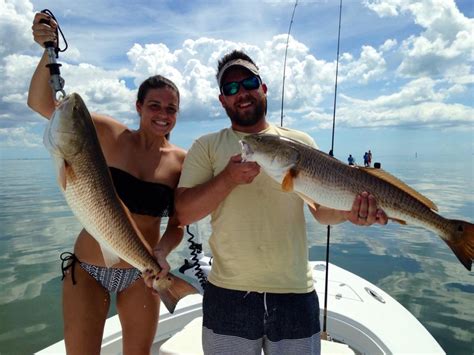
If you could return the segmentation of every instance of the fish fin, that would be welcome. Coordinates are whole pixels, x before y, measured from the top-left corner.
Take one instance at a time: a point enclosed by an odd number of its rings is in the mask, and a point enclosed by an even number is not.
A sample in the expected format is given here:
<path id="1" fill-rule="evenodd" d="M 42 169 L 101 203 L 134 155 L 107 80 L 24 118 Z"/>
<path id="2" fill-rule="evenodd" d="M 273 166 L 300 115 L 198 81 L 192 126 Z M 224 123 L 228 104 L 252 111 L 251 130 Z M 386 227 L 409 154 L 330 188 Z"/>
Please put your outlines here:
<path id="1" fill-rule="evenodd" d="M 61 187 L 63 191 L 65 191 L 67 186 L 67 181 L 74 181 L 76 177 L 75 173 L 71 165 L 69 165 L 67 161 L 63 159 L 57 159 L 56 162 L 58 171 L 58 175 L 57 177 L 59 186 Z"/>
<path id="2" fill-rule="evenodd" d="M 62 190 L 65 191 L 67 186 L 66 168 L 64 159 L 60 159 L 58 162 L 58 173 L 57 180 L 58 178 L 58 183 Z"/>
<path id="3" fill-rule="evenodd" d="M 364 171 L 371 175 L 372 175 L 402 190 L 432 210 L 437 211 L 439 210 L 435 203 L 412 188 L 405 183 L 389 173 L 381 169 L 364 167 L 359 167 L 359 169 Z"/>
<path id="4" fill-rule="evenodd" d="M 170 313 L 173 313 L 178 302 L 187 295 L 200 293 L 197 289 L 188 282 L 168 272 L 167 278 L 171 282 L 171 286 L 163 289 L 157 290 L 159 294 L 161 301 L 163 302 Z"/>
<path id="5" fill-rule="evenodd" d="M 60 185 L 63 189 L 65 191 L 67 186 L 67 182 L 74 182 L 77 178 L 74 170 L 72 166 L 66 160 L 62 159 L 60 163 L 59 174 L 58 178 L 59 180 Z"/>
<path id="6" fill-rule="evenodd" d="M 284 177 L 281 185 L 283 190 L 287 192 L 289 192 L 293 191 L 294 187 L 294 178 L 296 178 L 298 174 L 298 172 L 297 170 L 292 168 L 288 170 Z"/>
<path id="7" fill-rule="evenodd" d="M 152 249 L 148 243 L 148 242 L 141 233 L 128 208 L 119 197 L 117 194 L 117 198 L 122 206 L 125 213 L 141 242 L 142 242 L 149 253 L 154 256 L 154 254 Z"/>
<path id="8" fill-rule="evenodd" d="M 453 220 L 449 221 L 456 224 L 456 232 L 452 235 L 448 236 L 448 238 L 442 238 L 448 245 L 452 250 L 460 262 L 465 266 L 467 270 L 472 271 L 472 263 L 474 259 L 474 224 L 468 222 L 457 220 Z"/>
<path id="9" fill-rule="evenodd" d="M 407 222 L 404 220 L 399 219 L 390 217 L 387 218 L 393 221 L 402 225 L 407 225 Z"/>
<path id="10" fill-rule="evenodd" d="M 120 262 L 120 259 L 115 252 L 114 252 L 107 246 L 101 243 L 99 243 L 102 253 L 105 265 L 110 268 L 111 267 L 116 264 Z"/>
<path id="11" fill-rule="evenodd" d="M 297 195 L 303 199 L 309 206 L 316 210 L 321 206 L 313 200 L 307 196 L 299 192 L 297 192 L 295 191 Z"/>

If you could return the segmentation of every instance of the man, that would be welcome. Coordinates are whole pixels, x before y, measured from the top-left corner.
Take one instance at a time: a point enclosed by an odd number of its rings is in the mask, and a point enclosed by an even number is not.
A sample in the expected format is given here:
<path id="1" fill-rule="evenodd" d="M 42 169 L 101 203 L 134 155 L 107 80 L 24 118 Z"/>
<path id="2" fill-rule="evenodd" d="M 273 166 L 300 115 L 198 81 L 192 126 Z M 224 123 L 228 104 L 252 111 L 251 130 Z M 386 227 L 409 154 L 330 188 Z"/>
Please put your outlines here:
<path id="1" fill-rule="evenodd" d="M 266 121 L 267 102 L 266 98 L 267 88 L 260 78 L 259 70 L 251 58 L 241 51 L 233 51 L 222 58 L 218 64 L 217 80 L 220 90 L 219 99 L 231 121 L 231 127 L 202 137 L 195 141 L 186 158 L 176 195 L 176 212 L 181 224 L 189 224 L 211 214 L 212 234 L 209 241 L 212 251 L 213 263 L 203 301 L 203 349 L 206 354 L 260 354 L 263 347 L 267 354 L 320 354 L 319 308 L 309 266 L 303 200 L 295 194 L 285 192 L 253 162 L 241 162 L 239 139 L 248 134 L 262 132 L 287 136 L 315 147 L 314 141 L 305 133 L 271 125 Z M 385 224 L 387 219 L 383 211 L 377 209 L 375 200 L 365 192 L 355 200 L 352 211 L 336 211 L 321 207 L 310 211 L 320 223 L 334 224 L 349 220 L 357 225 Z"/>
<path id="2" fill-rule="evenodd" d="M 350 165 L 354 165 L 355 161 L 354 157 L 350 154 L 348 158 L 348 164 Z"/>

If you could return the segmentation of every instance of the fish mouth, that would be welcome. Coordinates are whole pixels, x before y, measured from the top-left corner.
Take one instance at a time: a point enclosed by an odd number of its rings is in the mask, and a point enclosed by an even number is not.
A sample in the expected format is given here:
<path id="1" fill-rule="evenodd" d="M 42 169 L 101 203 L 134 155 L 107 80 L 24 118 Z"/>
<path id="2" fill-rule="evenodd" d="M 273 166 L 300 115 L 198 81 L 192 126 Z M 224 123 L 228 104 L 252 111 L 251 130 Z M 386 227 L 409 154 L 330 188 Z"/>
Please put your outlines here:
<path id="1" fill-rule="evenodd" d="M 242 160 L 243 162 L 248 161 L 249 161 L 254 152 L 253 151 L 248 143 L 243 140 L 239 140 L 239 142 L 241 146 L 241 154 Z"/>

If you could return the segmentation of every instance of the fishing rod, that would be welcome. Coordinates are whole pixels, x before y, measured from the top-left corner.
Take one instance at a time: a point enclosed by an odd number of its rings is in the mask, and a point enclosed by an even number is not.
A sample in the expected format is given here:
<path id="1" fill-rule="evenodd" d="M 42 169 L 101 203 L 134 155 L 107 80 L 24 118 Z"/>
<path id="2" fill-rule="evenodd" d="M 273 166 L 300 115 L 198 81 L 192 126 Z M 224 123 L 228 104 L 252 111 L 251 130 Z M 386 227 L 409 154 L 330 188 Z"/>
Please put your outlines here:
<path id="1" fill-rule="evenodd" d="M 336 106 L 337 97 L 338 69 L 339 60 L 340 42 L 341 23 L 342 13 L 342 0 L 340 0 L 339 13 L 338 37 L 337 46 L 336 65 L 335 86 L 333 108 L 332 136 L 331 149 L 329 154 L 334 157 L 334 146 L 335 128 Z M 329 224 L 327 227 L 326 260 L 325 287 L 324 315 L 323 316 L 323 329 L 322 334 L 325 339 L 327 339 L 327 309 L 329 269 L 329 262 L 330 240 L 330 233 L 331 227 Z"/>
<path id="2" fill-rule="evenodd" d="M 286 72 L 286 68 L 287 54 L 289 43 L 290 34 L 294 18 L 295 12 L 297 6 L 298 0 L 296 0 L 295 3 L 290 23 L 288 32 L 284 58 L 283 75 L 282 89 L 281 110 L 281 127 L 283 127 L 283 117 L 284 97 L 285 77 Z"/>

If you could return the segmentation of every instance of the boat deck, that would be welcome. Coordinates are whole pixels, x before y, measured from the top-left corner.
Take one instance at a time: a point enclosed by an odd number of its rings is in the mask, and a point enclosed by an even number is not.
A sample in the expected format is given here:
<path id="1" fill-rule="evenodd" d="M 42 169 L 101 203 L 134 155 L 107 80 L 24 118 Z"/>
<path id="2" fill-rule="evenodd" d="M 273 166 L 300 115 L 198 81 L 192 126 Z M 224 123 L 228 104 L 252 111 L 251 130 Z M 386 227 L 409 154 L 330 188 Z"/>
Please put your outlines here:
<path id="1" fill-rule="evenodd" d="M 349 354 L 384 354 L 415 353 L 446 354 L 427 330 L 410 312 L 388 294 L 366 280 L 335 265 L 330 264 L 329 271 L 327 330 L 335 343 L 322 342 L 322 354 L 343 353 L 347 350 Z M 202 354 L 199 319 L 202 315 L 202 295 L 190 295 L 180 300 L 174 313 L 170 314 L 164 305 L 160 308 L 160 320 L 154 343 L 153 354 L 169 354 L 168 347 L 175 343 L 189 343 L 180 340 L 183 328 L 190 323 L 191 330 L 184 330 L 186 340 L 191 337 L 196 340 L 191 343 L 194 352 L 187 354 Z M 120 322 L 117 315 L 106 320 L 102 345 L 102 354 L 122 354 L 122 336 Z M 316 261 L 311 263 L 315 288 L 319 298 L 320 306 L 324 305 L 325 294 L 324 290 L 325 270 L 325 263 Z M 41 351 L 36 354 L 65 354 L 64 342 L 60 341 Z M 321 308 L 321 323 L 324 313 Z M 179 354 L 176 350 L 173 354 Z"/>

